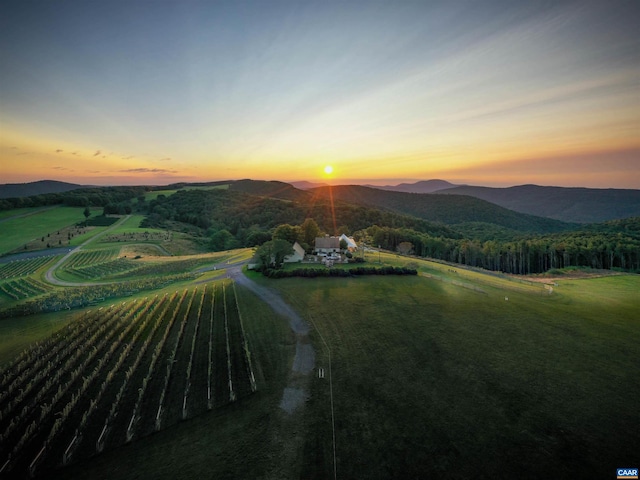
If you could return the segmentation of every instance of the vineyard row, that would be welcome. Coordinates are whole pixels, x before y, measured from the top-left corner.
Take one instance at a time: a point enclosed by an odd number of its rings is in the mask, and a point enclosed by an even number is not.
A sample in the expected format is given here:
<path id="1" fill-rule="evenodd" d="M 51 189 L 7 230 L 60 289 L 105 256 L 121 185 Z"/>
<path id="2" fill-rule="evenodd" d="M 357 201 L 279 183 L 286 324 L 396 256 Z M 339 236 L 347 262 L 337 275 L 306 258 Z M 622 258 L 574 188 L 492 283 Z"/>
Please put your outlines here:
<path id="1" fill-rule="evenodd" d="M 41 475 L 62 464 L 88 457 L 142 437 L 173 424 L 245 397 L 256 391 L 250 350 L 247 342 L 235 287 L 232 283 L 218 283 L 174 293 L 115 304 L 110 307 L 85 312 L 61 331 L 22 353 L 0 376 L 0 474 Z"/>

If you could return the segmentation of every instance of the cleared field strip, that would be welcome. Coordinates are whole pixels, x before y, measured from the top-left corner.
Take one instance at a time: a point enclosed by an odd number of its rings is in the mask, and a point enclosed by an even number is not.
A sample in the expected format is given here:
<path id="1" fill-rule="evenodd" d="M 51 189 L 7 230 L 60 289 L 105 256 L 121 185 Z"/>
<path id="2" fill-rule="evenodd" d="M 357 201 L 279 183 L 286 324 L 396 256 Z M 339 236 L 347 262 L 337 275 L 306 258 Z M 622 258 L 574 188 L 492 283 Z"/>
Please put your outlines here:
<path id="1" fill-rule="evenodd" d="M 252 393 L 255 389 L 249 350 L 244 337 L 237 299 L 231 284 L 221 285 L 202 285 L 197 288 L 115 304 L 110 307 L 85 312 L 61 332 L 23 352 L 0 376 L 0 473 L 18 476 L 39 475 L 62 464 L 66 464 L 123 444 Z"/>
<path id="2" fill-rule="evenodd" d="M 0 253 L 6 253 L 20 248 L 26 243 L 37 238 L 45 237 L 50 233 L 52 234 L 68 226 L 75 224 L 84 220 L 83 212 L 83 208 L 77 207 L 66 207 L 63 206 L 54 208 L 41 210 L 27 216 L 9 218 L 3 221 L 3 234 L 0 238 Z"/>

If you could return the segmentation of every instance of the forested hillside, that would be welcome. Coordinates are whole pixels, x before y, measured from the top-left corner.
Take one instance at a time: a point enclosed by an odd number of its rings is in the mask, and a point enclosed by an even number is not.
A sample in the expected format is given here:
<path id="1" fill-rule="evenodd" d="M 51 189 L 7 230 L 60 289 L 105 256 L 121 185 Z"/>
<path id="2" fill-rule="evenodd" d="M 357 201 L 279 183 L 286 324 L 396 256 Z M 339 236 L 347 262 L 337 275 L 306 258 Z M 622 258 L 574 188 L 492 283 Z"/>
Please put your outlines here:
<path id="1" fill-rule="evenodd" d="M 420 194 L 386 191 L 354 185 L 319 188 L 311 190 L 317 198 L 333 198 L 356 204 L 373 206 L 420 218 L 429 221 L 451 225 L 469 222 L 483 222 L 522 232 L 535 233 L 548 233 L 564 231 L 574 227 L 569 224 L 551 219 L 521 214 L 476 198 L 460 195 L 454 195 Z"/>
<path id="2" fill-rule="evenodd" d="M 466 195 L 485 200 L 517 212 L 546 217 L 569 222 L 592 223 L 636 216 L 640 216 L 640 190 L 617 189 L 568 188 L 531 185 L 524 185 L 507 188 L 496 188 L 473 186 L 462 186 L 438 191 L 437 195 Z"/>
<path id="3" fill-rule="evenodd" d="M 306 200 L 286 200 L 236 191 L 235 189 L 181 190 L 168 197 L 161 196 L 147 204 L 148 217 L 144 226 L 166 226 L 171 222 L 183 222 L 199 228 L 211 238 L 212 248 L 221 250 L 234 247 L 258 245 L 271 238 L 272 229 L 282 224 L 302 224 L 306 218 L 313 218 L 324 232 L 331 234 L 340 233 L 350 233 L 376 224 L 410 229 L 423 233 L 450 238 L 461 238 L 460 234 L 445 225 L 428 222 L 417 218 L 378 209 L 338 202 L 331 203 L 328 199 L 312 199 L 310 195 Z M 273 187 L 256 181 L 254 190 L 264 194 Z M 305 193 L 284 189 L 284 195 Z M 247 189 L 250 184 L 245 184 L 243 188 Z"/>

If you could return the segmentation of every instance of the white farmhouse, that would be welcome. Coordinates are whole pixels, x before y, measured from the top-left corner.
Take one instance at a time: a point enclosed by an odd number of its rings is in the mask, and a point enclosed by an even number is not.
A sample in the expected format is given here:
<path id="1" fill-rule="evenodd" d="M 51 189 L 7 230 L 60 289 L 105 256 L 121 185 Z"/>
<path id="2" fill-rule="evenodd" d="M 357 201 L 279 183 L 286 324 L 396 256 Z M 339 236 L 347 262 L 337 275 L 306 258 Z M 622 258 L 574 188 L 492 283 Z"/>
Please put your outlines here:
<path id="1" fill-rule="evenodd" d="M 301 262 L 304 258 L 305 254 L 304 250 L 298 242 L 295 242 L 292 248 L 293 248 L 294 253 L 285 257 L 284 259 L 284 263 L 290 263 Z"/>
<path id="2" fill-rule="evenodd" d="M 344 234 L 343 234 L 339 237 L 339 241 L 343 240 L 346 242 L 347 246 L 347 250 L 351 252 L 355 251 L 357 249 L 357 245 L 355 241 L 352 237 L 348 237 Z"/>
<path id="3" fill-rule="evenodd" d="M 314 251 L 316 255 L 321 256 L 326 256 L 336 254 L 338 254 L 340 250 L 340 237 L 334 237 L 326 236 L 324 237 L 316 237 L 315 242 L 315 246 Z"/>

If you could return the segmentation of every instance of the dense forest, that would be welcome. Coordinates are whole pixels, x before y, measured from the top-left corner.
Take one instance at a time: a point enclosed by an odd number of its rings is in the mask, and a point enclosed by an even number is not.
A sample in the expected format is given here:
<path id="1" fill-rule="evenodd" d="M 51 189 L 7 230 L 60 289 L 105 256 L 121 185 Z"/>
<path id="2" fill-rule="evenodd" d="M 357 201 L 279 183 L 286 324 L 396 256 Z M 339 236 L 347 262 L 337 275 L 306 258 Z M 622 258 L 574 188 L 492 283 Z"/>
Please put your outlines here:
<path id="1" fill-rule="evenodd" d="M 614 221 L 585 227 L 579 230 L 564 233 L 529 236 L 513 241 L 458 239 L 432 236 L 407 229 L 373 226 L 357 233 L 360 241 L 367 241 L 374 245 L 378 245 L 385 249 L 448 261 L 486 269 L 518 274 L 543 273 L 550 269 L 580 266 L 602 269 L 616 269 L 640 272 L 640 217 Z"/>

